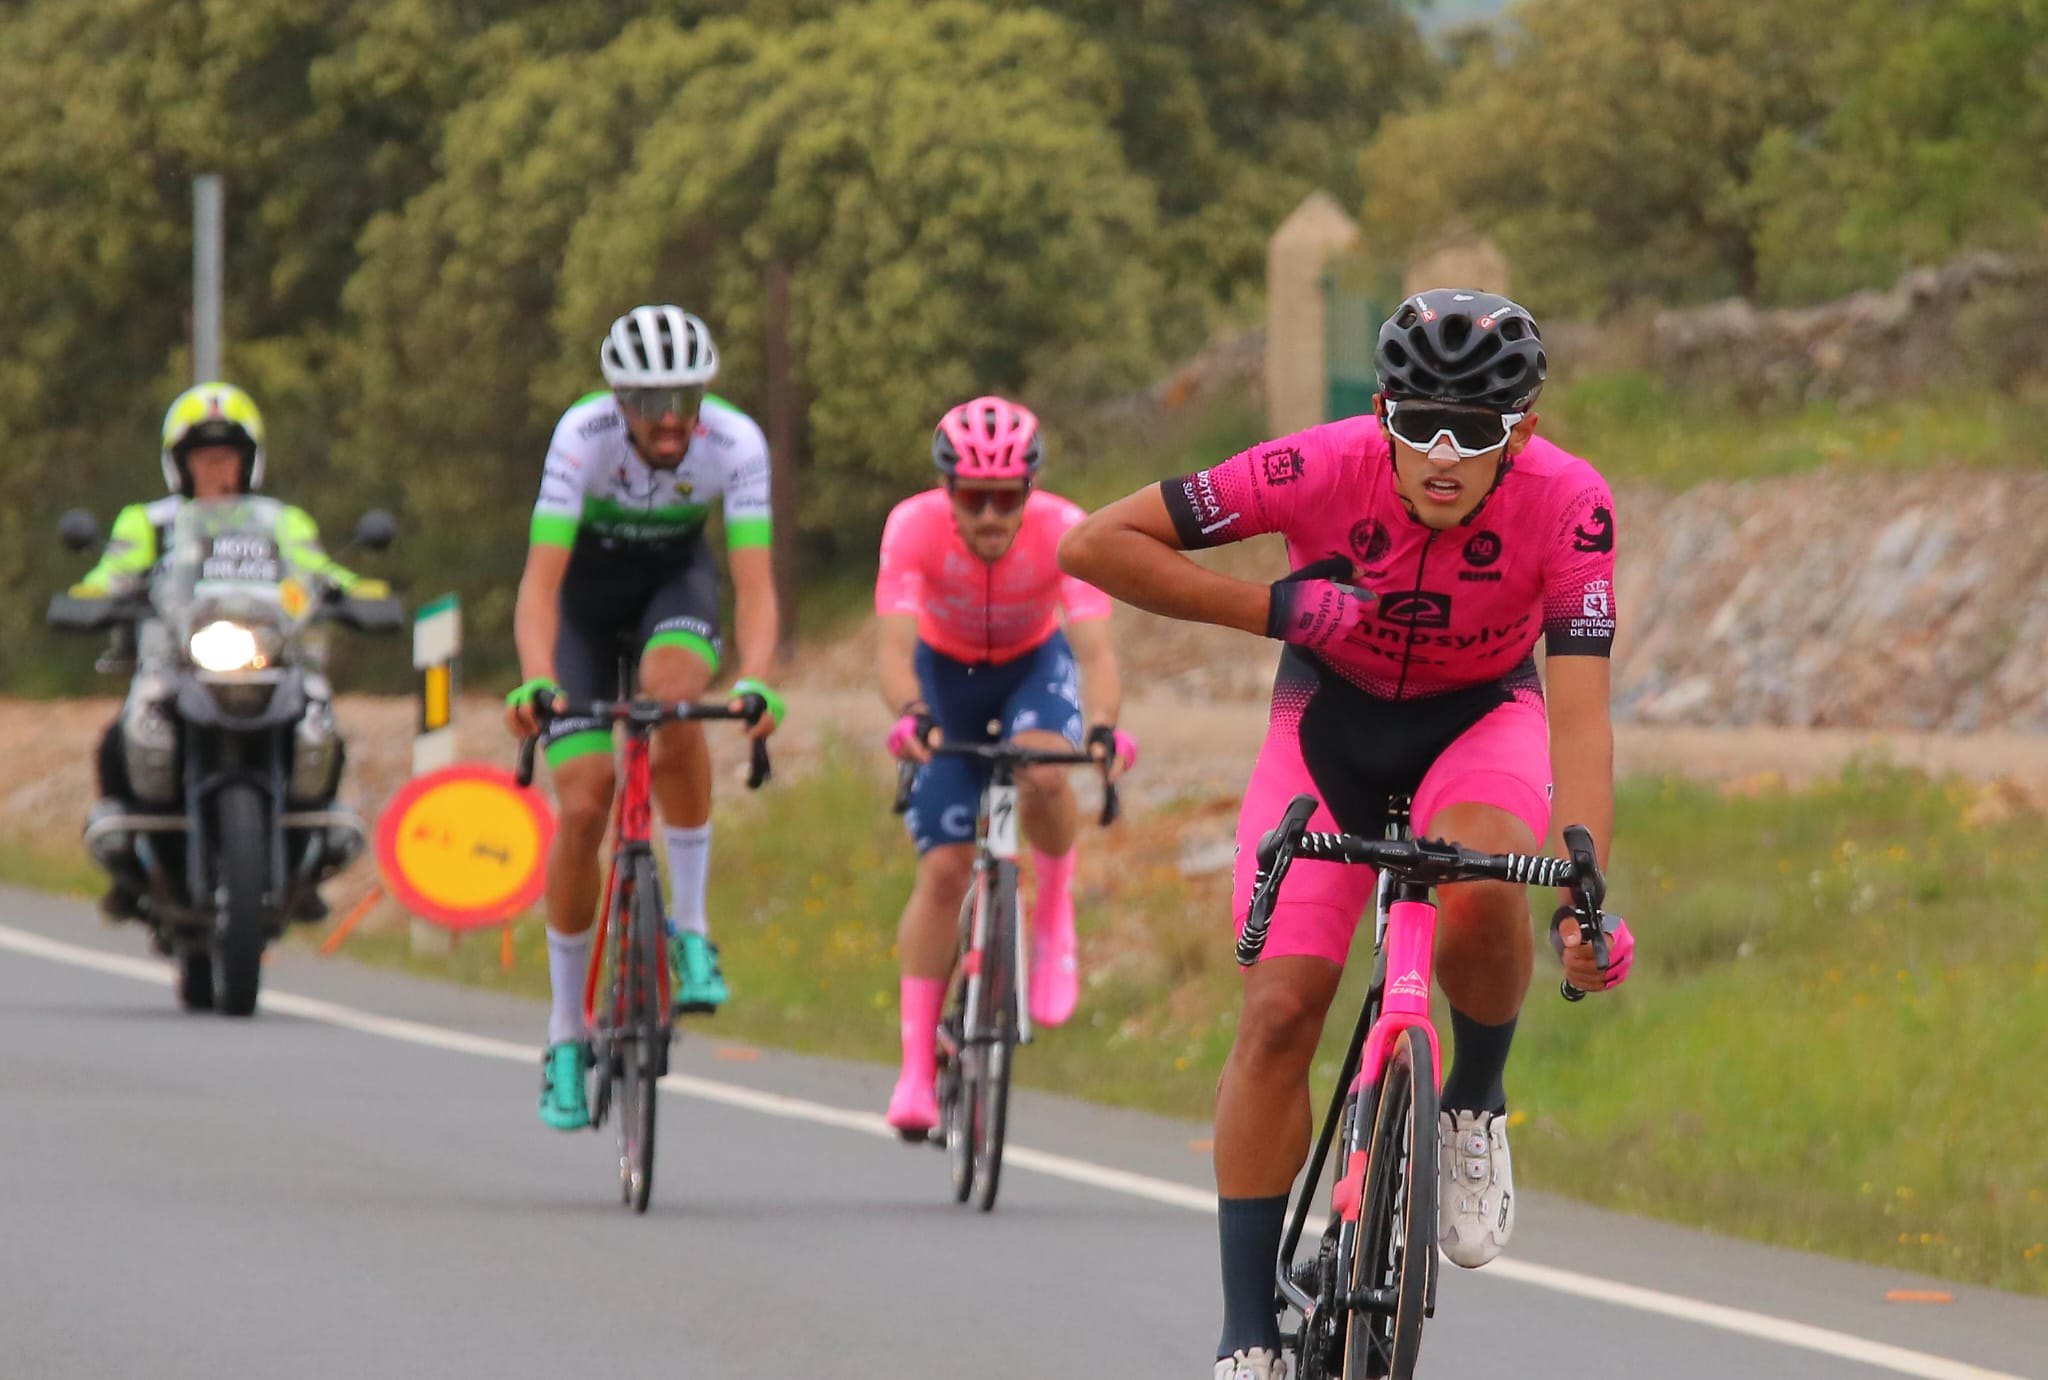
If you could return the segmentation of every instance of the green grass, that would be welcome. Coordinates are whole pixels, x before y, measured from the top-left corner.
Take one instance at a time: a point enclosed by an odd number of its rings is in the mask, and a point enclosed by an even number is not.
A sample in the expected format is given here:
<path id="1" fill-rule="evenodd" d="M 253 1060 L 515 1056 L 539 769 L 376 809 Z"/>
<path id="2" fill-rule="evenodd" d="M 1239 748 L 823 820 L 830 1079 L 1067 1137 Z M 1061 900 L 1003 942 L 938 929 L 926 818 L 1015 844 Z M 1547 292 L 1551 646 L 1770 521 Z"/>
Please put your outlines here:
<path id="1" fill-rule="evenodd" d="M 1540 404 L 1542 434 L 1596 464 L 1611 482 L 1644 483 L 1675 491 L 1709 480 L 1756 479 L 1828 468 L 1852 471 L 1929 469 L 1941 466 L 2040 466 L 2039 438 L 2048 424 L 2048 384 L 2013 392 L 1941 392 L 1891 398 L 1853 410 L 1831 402 L 1747 409 L 1670 389 L 1648 373 L 1614 370 L 1561 379 L 1547 388 Z"/>
<path id="2" fill-rule="evenodd" d="M 1682 783 L 1632 783 L 1620 804 L 1625 839 L 1614 891 L 1645 937 L 1640 973 L 1600 1011 L 1574 1010 L 1547 998 L 1530 1003 L 1513 1067 L 1518 1159 L 1534 1182 L 1619 1206 L 1773 1242 L 2048 1294 L 2048 1104 L 2039 1096 L 2041 1059 L 2048 1054 L 2048 885 L 2038 817 L 1980 823 L 1974 791 L 1895 772 L 1862 771 L 1818 792 L 1735 799 Z M 1607 1184 L 1587 1187 L 1590 1165 Z"/>
<path id="3" fill-rule="evenodd" d="M 0 880 L 15 885 L 74 896 L 97 896 L 105 887 L 105 878 L 90 862 L 81 848 L 55 852 L 35 849 L 14 843 L 0 843 Z"/>
<path id="4" fill-rule="evenodd" d="M 2039 439 L 2048 429 L 2048 381 L 2038 380 L 2013 391 L 1931 391 L 1849 408 L 1834 402 L 1737 406 L 1704 390 L 1675 389 L 1648 372 L 1604 369 L 1554 378 L 1541 399 L 1541 434 L 1594 462 L 1611 481 L 1681 490 L 1703 482 L 1764 478 L 1827 469 L 1849 472 L 1926 470 L 1946 466 L 2039 468 L 2043 462 Z M 1056 450 L 1047 483 L 1092 510 L 1144 484 L 1221 460 L 1269 435 L 1262 412 L 1241 397 L 1222 397 L 1146 431 L 1093 438 L 1089 450 Z"/>
<path id="5" fill-rule="evenodd" d="M 2048 882 L 2039 816 L 1989 817 L 1977 789 L 1873 767 L 1811 791 L 1734 796 L 1672 780 L 1625 782 L 1613 894 L 1643 940 L 1635 978 L 1616 995 L 1570 1007 L 1555 998 L 1556 967 L 1542 959 L 1509 1074 L 1518 1171 L 1525 1185 L 1751 1238 L 2048 1295 L 2048 1100 L 2039 1095 L 2048 1035 Z M 722 797 L 711 910 L 737 1000 L 699 1034 L 881 1062 L 895 1059 L 893 926 L 911 877 L 911 851 L 882 805 L 887 787 L 846 759 L 757 798 Z M 1231 1039 L 1238 978 L 1229 954 L 1224 877 L 1182 878 L 1175 863 L 1182 833 L 1229 819 L 1231 801 L 1185 802 L 1085 842 L 1079 891 L 1086 986 L 1081 1014 L 1018 1061 L 1023 1084 L 1201 1119 Z M 470 937 L 447 959 L 410 956 L 401 931 L 356 936 L 346 951 L 362 959 L 539 995 L 547 982 L 542 933 L 531 920 L 516 927 L 516 967 L 500 971 L 496 935 Z M 1330 1082 L 1358 997 L 1355 976 L 1332 1018 L 1317 1071 L 1319 1099 Z M 44 861 L 28 881 L 79 880 Z M 23 857 L 0 853 L 0 868 L 22 879 Z"/>

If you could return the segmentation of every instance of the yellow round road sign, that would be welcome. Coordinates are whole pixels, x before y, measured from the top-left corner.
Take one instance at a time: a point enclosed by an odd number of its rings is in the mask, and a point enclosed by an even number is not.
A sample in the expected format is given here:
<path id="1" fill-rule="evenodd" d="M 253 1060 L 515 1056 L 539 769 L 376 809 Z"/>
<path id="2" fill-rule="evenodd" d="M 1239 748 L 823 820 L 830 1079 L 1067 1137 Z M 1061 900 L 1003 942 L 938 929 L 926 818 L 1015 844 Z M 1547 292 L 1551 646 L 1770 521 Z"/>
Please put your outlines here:
<path id="1" fill-rule="evenodd" d="M 555 822 L 537 791 L 519 789 L 510 773 L 488 765 L 455 765 L 414 779 L 393 798 L 378 819 L 376 843 L 380 871 L 389 892 L 418 917 L 456 930 L 498 924 L 538 901 L 545 887 L 545 861 Z"/>

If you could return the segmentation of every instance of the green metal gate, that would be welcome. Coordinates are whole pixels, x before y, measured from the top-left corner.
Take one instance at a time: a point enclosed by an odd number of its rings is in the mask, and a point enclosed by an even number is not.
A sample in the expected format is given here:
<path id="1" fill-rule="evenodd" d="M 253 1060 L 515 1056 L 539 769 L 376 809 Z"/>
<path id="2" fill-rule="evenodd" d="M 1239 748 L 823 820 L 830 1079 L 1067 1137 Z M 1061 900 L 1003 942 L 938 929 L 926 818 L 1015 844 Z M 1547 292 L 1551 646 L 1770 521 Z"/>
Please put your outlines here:
<path id="1" fill-rule="evenodd" d="M 1322 276 L 1325 311 L 1326 417 L 1338 419 L 1370 412 L 1377 384 L 1373 355 L 1378 329 L 1399 298 L 1399 275 L 1351 263 L 1331 265 Z"/>

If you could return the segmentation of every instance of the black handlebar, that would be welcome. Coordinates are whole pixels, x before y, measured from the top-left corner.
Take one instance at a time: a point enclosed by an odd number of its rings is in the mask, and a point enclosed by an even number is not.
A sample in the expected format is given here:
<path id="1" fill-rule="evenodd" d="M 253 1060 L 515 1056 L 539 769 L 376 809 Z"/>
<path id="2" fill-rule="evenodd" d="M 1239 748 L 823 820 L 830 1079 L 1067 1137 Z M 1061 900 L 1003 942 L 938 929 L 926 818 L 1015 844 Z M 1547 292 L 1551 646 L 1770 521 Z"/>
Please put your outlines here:
<path id="1" fill-rule="evenodd" d="M 1601 923 L 1606 888 L 1589 831 L 1579 824 L 1566 827 L 1563 837 L 1570 857 L 1482 853 L 1436 839 L 1375 840 L 1356 835 L 1306 830 L 1319 802 L 1306 793 L 1292 799 L 1278 825 L 1262 835 L 1256 851 L 1257 869 L 1251 906 L 1237 945 L 1237 960 L 1243 967 L 1257 962 L 1265 944 L 1280 884 L 1295 858 L 1375 866 L 1409 881 L 1432 885 L 1463 881 L 1494 880 L 1533 886 L 1569 888 L 1574 904 L 1560 912 L 1554 924 L 1570 917 L 1579 920 L 1582 940 L 1593 945 L 1595 959 L 1603 968 L 1608 960 L 1607 937 Z M 1567 1001 L 1581 1001 L 1585 993 L 1562 981 L 1561 994 Z"/>
<path id="2" fill-rule="evenodd" d="M 645 699 L 621 700 L 573 701 L 544 689 L 536 694 L 533 702 L 537 720 L 544 729 L 550 720 L 564 718 L 590 718 L 628 726 L 630 732 L 646 733 L 665 723 L 716 720 L 741 721 L 753 727 L 767 712 L 767 702 L 761 695 L 750 693 L 738 697 L 741 708 L 733 709 L 729 701 L 669 702 Z M 752 739 L 747 787 L 758 790 L 773 775 L 766 739 Z M 516 773 L 517 784 L 523 788 L 531 785 L 540 735 L 522 738 Z"/>
<path id="3" fill-rule="evenodd" d="M 100 596 L 53 595 L 46 613 L 46 624 L 56 631 L 93 634 L 123 625 L 136 625 L 157 616 L 146 589 L 139 588 Z M 367 634 L 401 631 L 406 621 L 404 604 L 395 596 L 370 599 L 350 598 L 332 586 L 323 598 L 317 616 Z"/>
<path id="4" fill-rule="evenodd" d="M 97 633 L 123 624 L 132 625 L 145 621 L 154 616 L 154 611 L 145 591 L 100 596 L 79 596 L 60 594 L 53 596 L 46 613 L 46 622 L 53 630 L 77 633 Z"/>
<path id="5" fill-rule="evenodd" d="M 1085 752 L 1063 752 L 1029 748 L 999 742 L 962 744 L 942 743 L 929 748 L 932 756 L 948 756 L 976 759 L 1013 772 L 1016 768 L 1040 765 L 1094 765 L 1104 772 L 1103 806 L 1098 819 L 1099 827 L 1108 827 L 1120 817 L 1120 800 L 1116 785 L 1108 776 L 1110 760 Z M 899 760 L 897 789 L 891 811 L 900 816 L 907 812 L 918 764 L 907 760 Z"/>

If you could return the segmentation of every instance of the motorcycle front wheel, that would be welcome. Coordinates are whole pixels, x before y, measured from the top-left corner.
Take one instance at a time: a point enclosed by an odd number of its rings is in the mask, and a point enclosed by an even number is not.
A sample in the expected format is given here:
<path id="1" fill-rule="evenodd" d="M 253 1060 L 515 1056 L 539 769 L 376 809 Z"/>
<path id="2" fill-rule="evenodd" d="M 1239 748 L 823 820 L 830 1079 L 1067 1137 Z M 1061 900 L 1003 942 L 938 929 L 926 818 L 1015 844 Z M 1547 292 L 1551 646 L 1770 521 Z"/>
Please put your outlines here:
<path id="1" fill-rule="evenodd" d="M 246 1017 L 255 1012 L 261 977 L 261 963 L 268 936 L 267 892 L 270 832 L 265 799 L 255 786 L 234 782 L 223 787 L 218 796 L 218 870 L 224 901 L 215 940 L 216 996 L 218 1011 L 227 1016 Z"/>

